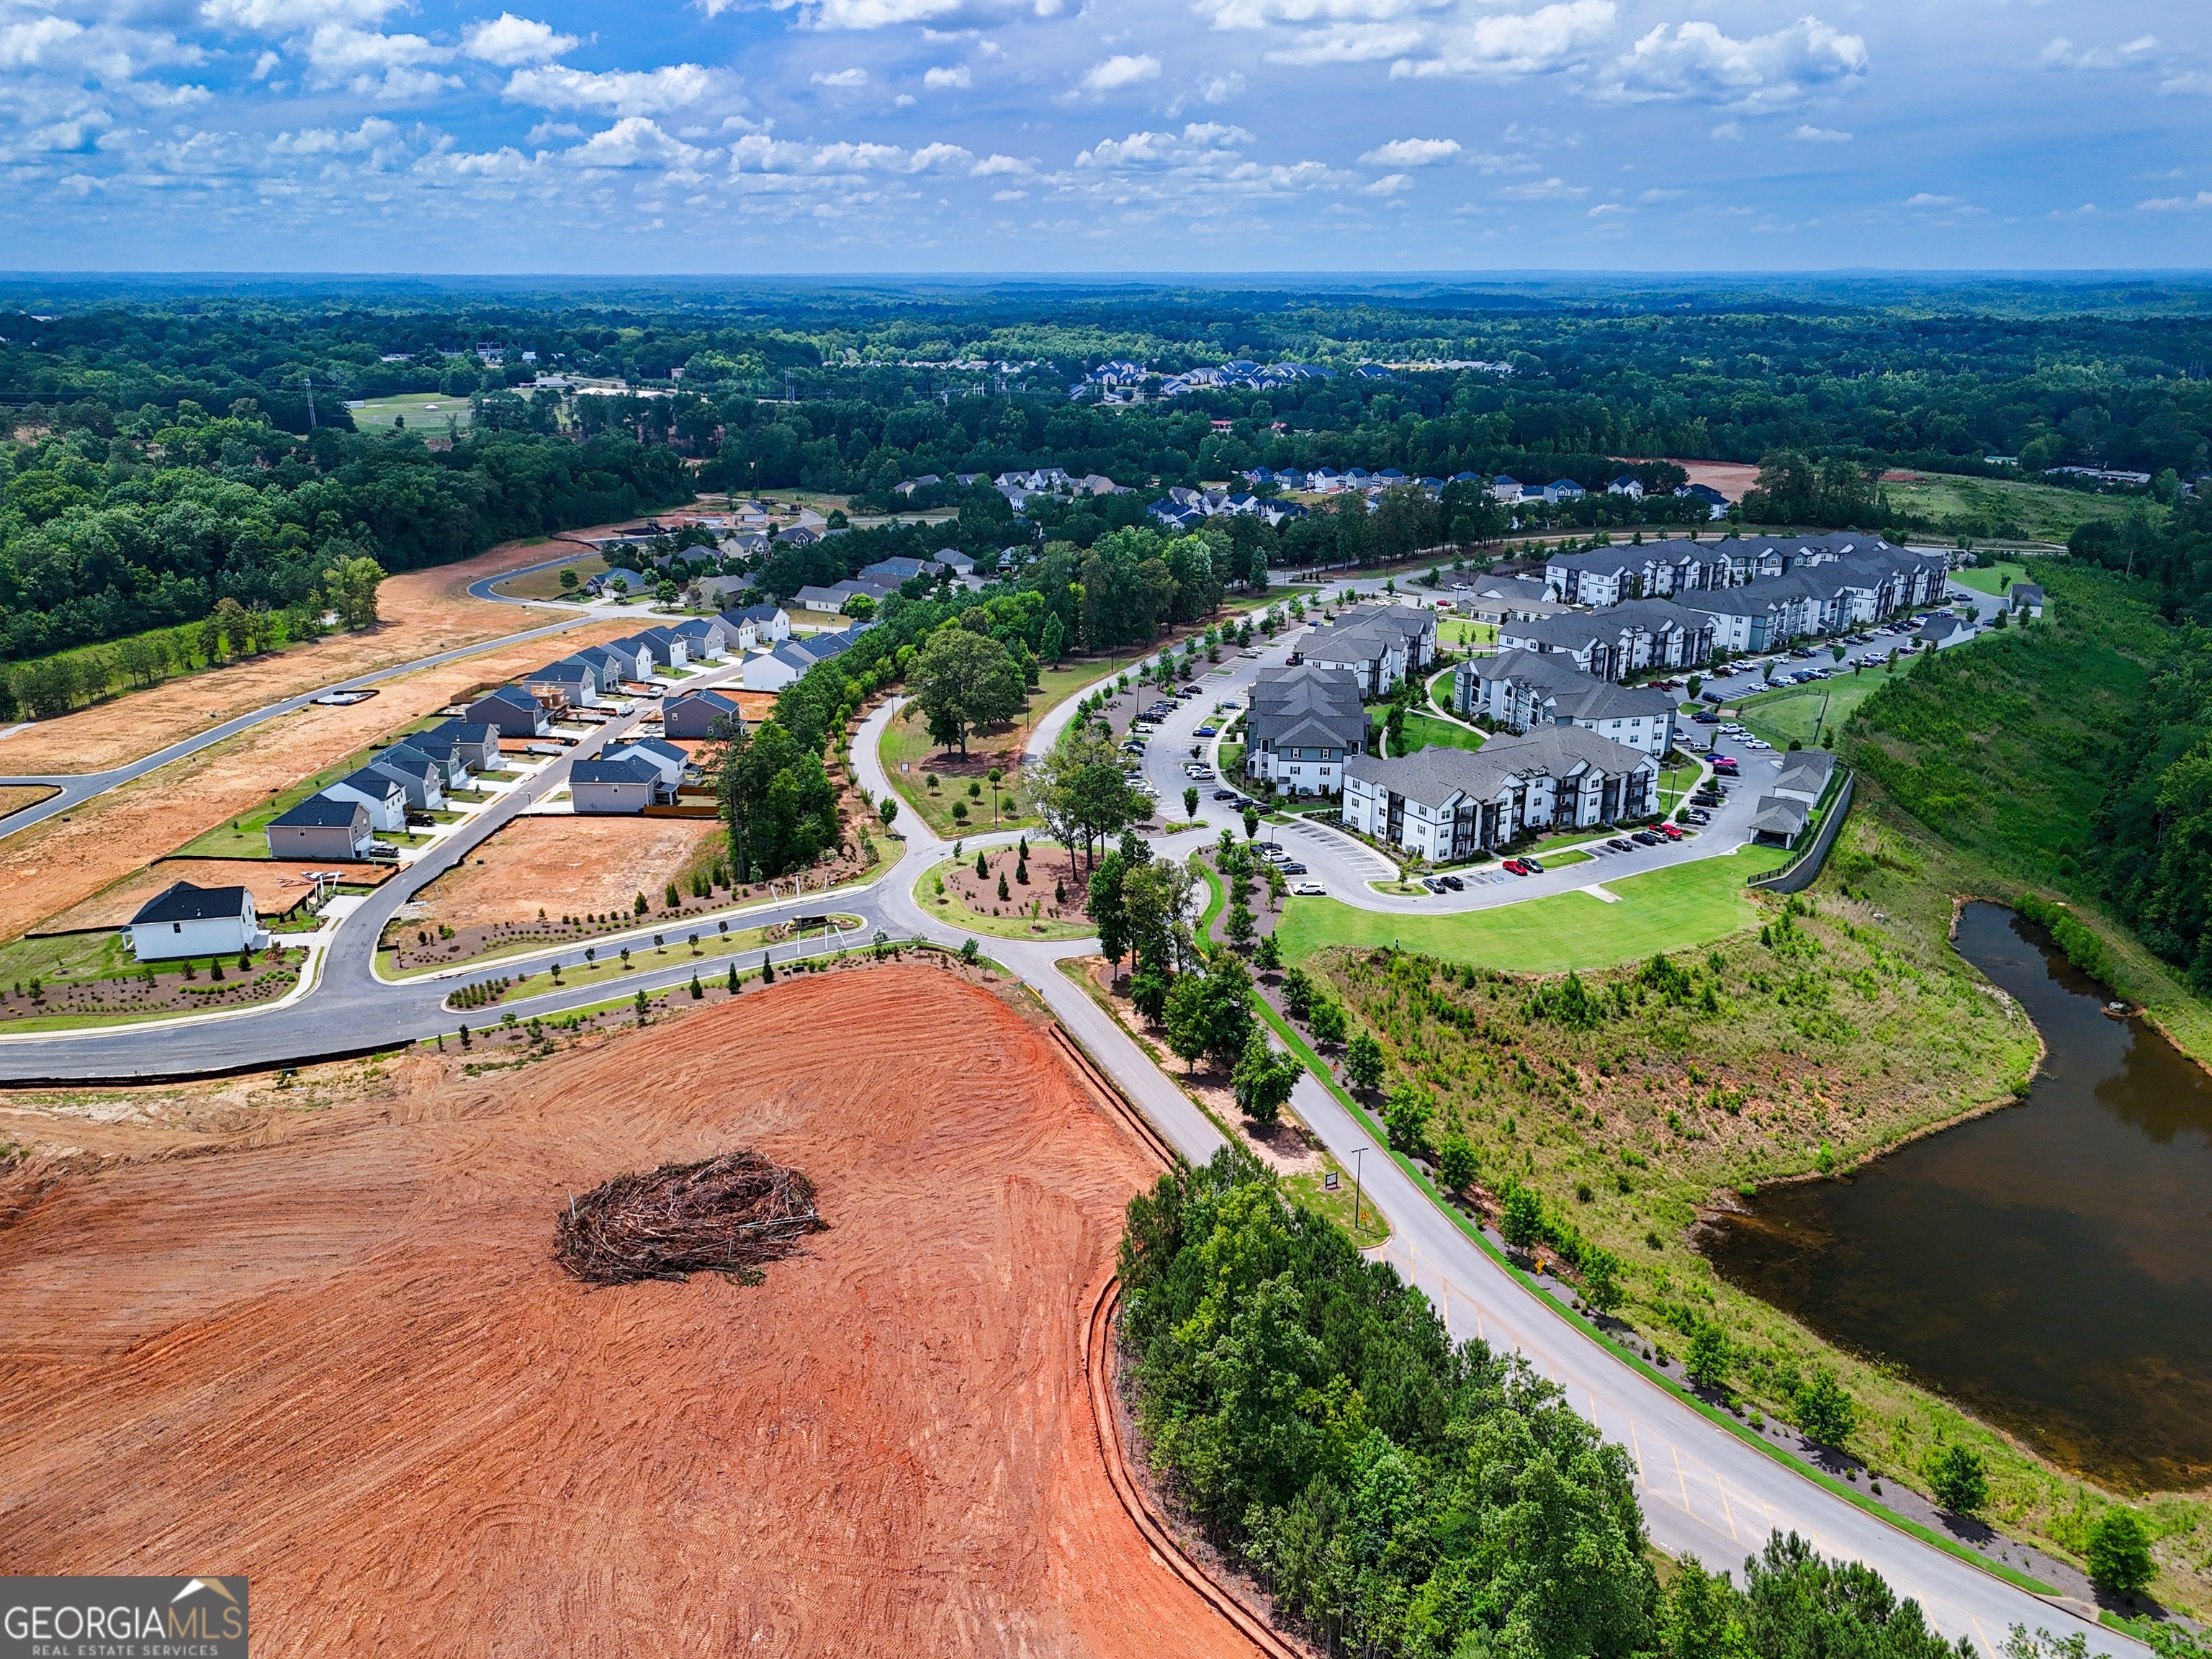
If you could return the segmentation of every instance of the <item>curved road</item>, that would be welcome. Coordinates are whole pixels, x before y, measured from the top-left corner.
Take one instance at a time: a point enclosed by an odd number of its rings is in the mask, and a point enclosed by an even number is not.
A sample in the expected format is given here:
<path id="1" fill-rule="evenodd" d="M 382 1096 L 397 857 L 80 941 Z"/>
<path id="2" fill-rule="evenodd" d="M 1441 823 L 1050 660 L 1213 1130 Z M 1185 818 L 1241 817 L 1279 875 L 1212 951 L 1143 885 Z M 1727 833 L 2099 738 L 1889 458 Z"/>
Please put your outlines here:
<path id="1" fill-rule="evenodd" d="M 1651 1536 L 1664 1547 L 1731 1567 L 1775 1528 L 1796 1530 L 1828 1553 L 1864 1560 L 1925 1607 L 1935 1625 L 1993 1655 L 2014 1623 L 2085 1635 L 2094 1652 L 2138 1656 L 2135 1644 L 1888 1526 L 1716 1425 L 1593 1342 L 1495 1263 L 1387 1157 L 1379 1155 L 1365 1186 L 1395 1227 L 1383 1254 L 1432 1297 L 1455 1334 L 1511 1345 L 1632 1456 Z M 266 1011 L 0 1042 L 0 1080 L 124 1079 L 258 1068 L 426 1038 L 460 1022 L 441 1005 L 450 989 L 490 972 L 531 971 L 578 949 L 574 945 L 395 983 L 376 976 L 374 948 L 383 925 L 405 900 L 564 776 L 568 763 L 627 730 L 637 717 L 611 724 L 514 790 L 337 923 L 314 984 L 289 1005 Z M 1203 1161 L 1223 1143 L 1219 1130 L 1062 966 L 1095 949 L 1093 941 L 991 940 L 988 952 L 1031 988 L 1183 1156 Z M 809 945 L 810 952 L 865 944 L 877 933 L 957 945 L 965 936 L 927 915 L 912 890 L 951 849 L 913 815 L 902 854 L 867 884 L 718 913 L 748 926 L 830 909 L 862 917 L 860 934 Z M 620 980 L 511 1005 L 519 1015 L 555 1014 L 639 989 L 657 992 L 683 986 L 696 969 L 689 955 Z M 1294 1107 L 1342 1164 L 1372 1148 L 1364 1131 L 1310 1074 L 1299 1082 Z M 902 705 L 894 698 L 865 720 L 854 744 L 859 781 L 876 799 L 891 791 L 878 757 L 883 730 Z M 1210 840 L 1226 808 L 1212 811 L 1207 826 L 1162 842 L 1171 854 Z M 1539 888 L 1528 881 L 1496 894 L 1453 895 L 1456 905 L 1531 896 Z M 653 925 L 593 941 L 602 951 L 651 939 Z M 1162 764 L 1178 753 L 1164 734 L 1152 746 Z M 969 847 L 1012 839 L 1003 832 L 967 838 Z M 1220 684 L 1249 678 L 1249 659 Z M 722 972 L 726 959 L 711 958 L 699 970 Z"/>

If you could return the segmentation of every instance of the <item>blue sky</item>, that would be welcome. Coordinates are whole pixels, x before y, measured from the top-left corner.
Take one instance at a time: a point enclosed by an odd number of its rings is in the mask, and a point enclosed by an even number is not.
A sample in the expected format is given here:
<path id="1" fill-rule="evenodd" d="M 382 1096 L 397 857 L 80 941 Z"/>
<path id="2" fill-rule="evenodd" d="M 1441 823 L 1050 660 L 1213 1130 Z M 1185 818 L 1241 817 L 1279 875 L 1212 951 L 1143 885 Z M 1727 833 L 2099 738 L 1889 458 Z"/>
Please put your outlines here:
<path id="1" fill-rule="evenodd" d="M 638 0 L 628 6 L 456 4 L 446 0 L 0 0 L 0 268 L 599 273 L 2170 267 L 2212 264 L 2212 38 L 2203 0 Z"/>

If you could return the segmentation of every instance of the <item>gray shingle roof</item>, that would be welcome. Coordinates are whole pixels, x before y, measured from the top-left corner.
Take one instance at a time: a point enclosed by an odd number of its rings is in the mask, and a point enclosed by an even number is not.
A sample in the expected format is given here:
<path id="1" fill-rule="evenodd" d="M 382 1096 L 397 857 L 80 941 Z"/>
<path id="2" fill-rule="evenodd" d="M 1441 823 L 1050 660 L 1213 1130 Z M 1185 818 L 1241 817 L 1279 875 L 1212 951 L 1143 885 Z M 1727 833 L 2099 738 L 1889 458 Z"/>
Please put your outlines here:
<path id="1" fill-rule="evenodd" d="M 187 881 L 178 881 L 151 899 L 132 916 L 133 925 L 240 917 L 248 904 L 248 890 L 242 886 L 201 888 Z"/>

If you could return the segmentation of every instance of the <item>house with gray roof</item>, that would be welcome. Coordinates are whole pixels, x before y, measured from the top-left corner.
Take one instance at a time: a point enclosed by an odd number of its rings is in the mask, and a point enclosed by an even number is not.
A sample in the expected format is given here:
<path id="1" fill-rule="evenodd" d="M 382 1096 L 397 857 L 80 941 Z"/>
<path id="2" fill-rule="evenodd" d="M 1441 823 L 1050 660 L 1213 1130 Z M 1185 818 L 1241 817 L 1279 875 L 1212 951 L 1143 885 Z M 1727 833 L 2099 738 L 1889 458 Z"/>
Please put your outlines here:
<path id="1" fill-rule="evenodd" d="M 1771 793 L 1760 798 L 1747 824 L 1759 843 L 1791 847 L 1804 832 L 1809 821 L 1810 809 L 1803 801 Z"/>
<path id="2" fill-rule="evenodd" d="M 265 831 L 271 857 L 286 860 L 360 861 L 368 859 L 373 836 L 368 807 L 358 799 L 341 800 L 323 796 L 312 796 L 270 820 Z"/>
<path id="3" fill-rule="evenodd" d="M 604 702 L 600 665 L 570 657 L 544 666 L 523 677 L 522 684 L 526 692 L 552 710 L 598 706 Z"/>
<path id="4" fill-rule="evenodd" d="M 728 630 L 734 647 L 748 650 L 778 644 L 790 636 L 791 623 L 788 613 L 777 605 L 763 603 L 741 609 L 723 611 L 719 619 Z"/>
<path id="5" fill-rule="evenodd" d="M 406 788 L 399 780 L 372 767 L 364 767 L 319 792 L 323 796 L 343 801 L 356 801 L 368 808 L 370 825 L 373 830 L 404 830 L 408 799 Z"/>
<path id="6" fill-rule="evenodd" d="M 178 881 L 144 903 L 122 930 L 137 961 L 177 960 L 195 956 L 229 956 L 246 950 L 265 948 L 270 937 L 260 926 L 251 890 L 244 886 L 200 887 L 188 881 Z"/>
<path id="7" fill-rule="evenodd" d="M 468 771 L 492 770 L 499 768 L 501 728 L 496 726 L 450 719 L 424 732 L 407 735 L 408 744 L 435 757 L 457 757 Z"/>
<path id="8" fill-rule="evenodd" d="M 2037 583 L 2014 582 L 2008 590 L 2006 599 L 2012 609 L 2026 611 L 2029 617 L 2039 618 L 2043 616 L 2046 602 L 2044 589 Z"/>
<path id="9" fill-rule="evenodd" d="M 1834 754 L 1824 750 L 1808 750 L 1787 751 L 1771 791 L 1776 795 L 1797 800 L 1810 808 L 1817 805 L 1835 772 L 1837 763 Z"/>
<path id="10" fill-rule="evenodd" d="M 663 729 L 667 737 L 690 739 L 708 738 L 715 721 L 726 720 L 734 722 L 737 730 L 743 732 L 744 725 L 740 707 L 735 699 L 719 690 L 703 690 L 682 695 L 665 704 L 663 710 Z"/>
<path id="11" fill-rule="evenodd" d="M 657 669 L 679 670 L 687 666 L 690 658 L 688 641 L 672 628 L 665 625 L 657 625 L 641 631 L 635 638 L 640 644 L 648 649 Z"/>
<path id="12" fill-rule="evenodd" d="M 502 738 L 515 738 L 545 736 L 550 726 L 544 706 L 523 687 L 502 686 L 476 699 L 465 707 L 465 718 L 468 721 L 495 726 Z"/>
<path id="13" fill-rule="evenodd" d="M 576 761 L 571 765 L 569 778 L 573 810 L 579 814 L 641 813 L 647 806 L 673 799 L 674 788 L 665 786 L 663 770 L 651 760 L 639 754 L 623 753 L 613 757 Z"/>
<path id="14" fill-rule="evenodd" d="M 1434 612 L 1424 607 L 1390 605 L 1358 607 L 1342 613 L 1334 624 L 1320 627 L 1307 634 L 1295 647 L 1298 661 L 1321 668 L 1349 672 L 1355 676 L 1364 699 L 1388 696 L 1401 683 L 1426 669 L 1435 656 L 1436 620 Z"/>
<path id="15" fill-rule="evenodd" d="M 363 769 L 391 778 L 403 787 L 408 807 L 422 811 L 438 811 L 444 806 L 445 767 L 434 758 L 400 743 L 372 756 Z"/>
<path id="16" fill-rule="evenodd" d="M 734 646 L 731 630 L 719 617 L 703 618 L 695 617 L 674 625 L 672 632 L 684 642 L 688 661 L 716 662 L 725 659 Z"/>

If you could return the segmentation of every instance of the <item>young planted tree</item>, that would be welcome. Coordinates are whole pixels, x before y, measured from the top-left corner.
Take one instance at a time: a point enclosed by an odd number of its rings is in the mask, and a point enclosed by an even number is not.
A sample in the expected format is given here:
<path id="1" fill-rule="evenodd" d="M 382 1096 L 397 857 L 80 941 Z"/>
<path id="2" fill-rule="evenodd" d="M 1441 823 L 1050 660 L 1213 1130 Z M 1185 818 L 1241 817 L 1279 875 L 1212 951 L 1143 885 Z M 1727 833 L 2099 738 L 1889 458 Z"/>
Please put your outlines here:
<path id="1" fill-rule="evenodd" d="M 1936 1453 L 1926 1469 L 1931 1493 L 1945 1510 L 1969 1519 L 1980 1512 L 1988 1503 L 1989 1491 L 1984 1462 L 1977 1451 L 1954 1442 L 1946 1442 Z"/>
<path id="2" fill-rule="evenodd" d="M 2149 1537 L 2139 1516 L 2131 1509 L 2117 1505 L 2106 1510 L 2091 1527 L 2086 1555 L 2091 1580 L 2100 1589 L 2130 1596 L 2147 1587 L 2155 1575 L 2155 1564 L 2151 1553 Z"/>
<path id="3" fill-rule="evenodd" d="M 1385 1059 L 1379 1042 L 1369 1033 L 1363 1030 L 1352 1036 L 1346 1050 L 1345 1063 L 1346 1076 L 1354 1087 L 1363 1091 L 1372 1091 L 1381 1084 L 1385 1072 Z M 1317 1006 L 1315 1018 L 1319 1019 L 1319 1009 Z"/>
<path id="4" fill-rule="evenodd" d="M 1304 1068 L 1293 1055 L 1272 1050 L 1263 1032 L 1255 1028 L 1249 1034 L 1243 1052 L 1232 1073 L 1232 1088 L 1239 1108 L 1252 1121 L 1272 1124 L 1279 1119 L 1281 1107 L 1287 1102 Z"/>

